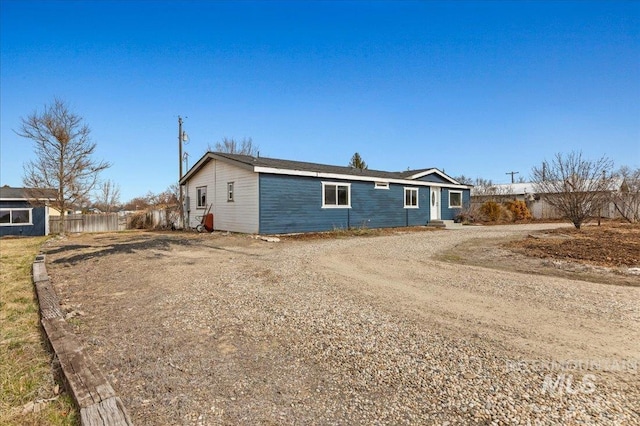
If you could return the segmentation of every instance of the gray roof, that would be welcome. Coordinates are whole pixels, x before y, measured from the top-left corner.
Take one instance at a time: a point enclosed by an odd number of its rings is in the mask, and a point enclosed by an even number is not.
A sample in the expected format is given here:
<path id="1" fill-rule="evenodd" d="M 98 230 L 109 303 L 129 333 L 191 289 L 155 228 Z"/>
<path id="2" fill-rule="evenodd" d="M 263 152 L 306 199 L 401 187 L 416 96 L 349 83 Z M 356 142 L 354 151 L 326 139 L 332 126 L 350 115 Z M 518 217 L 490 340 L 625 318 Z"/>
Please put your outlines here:
<path id="1" fill-rule="evenodd" d="M 1 187 L 0 188 L 0 199 L 7 200 L 11 199 L 12 200 L 44 199 L 55 200 L 58 192 L 54 189 L 21 188 L 10 187 L 6 185 Z"/>
<path id="2" fill-rule="evenodd" d="M 410 170 L 399 172 L 394 172 L 366 169 L 359 169 L 347 166 L 339 166 L 297 161 L 286 160 L 263 157 L 255 157 L 247 155 L 216 152 L 207 152 L 200 161 L 194 165 L 192 169 L 187 172 L 185 178 L 193 173 L 207 161 L 207 157 L 212 155 L 218 157 L 226 159 L 252 167 L 262 167 L 278 169 L 293 170 L 322 173 L 326 173 L 386 179 L 406 179 L 410 176 L 430 170 L 437 170 L 434 168 L 430 168 L 415 170 Z M 438 169 L 439 173 L 445 174 Z"/>
<path id="3" fill-rule="evenodd" d="M 245 155 L 214 152 L 215 155 L 237 161 L 246 164 L 254 166 L 293 170 L 308 171 L 322 173 L 330 173 L 361 176 L 378 177 L 401 179 L 407 176 L 415 173 L 415 171 L 393 172 L 382 171 L 367 169 L 359 169 L 347 166 L 337 166 L 306 162 L 276 159 L 263 157 L 254 157 Z"/>

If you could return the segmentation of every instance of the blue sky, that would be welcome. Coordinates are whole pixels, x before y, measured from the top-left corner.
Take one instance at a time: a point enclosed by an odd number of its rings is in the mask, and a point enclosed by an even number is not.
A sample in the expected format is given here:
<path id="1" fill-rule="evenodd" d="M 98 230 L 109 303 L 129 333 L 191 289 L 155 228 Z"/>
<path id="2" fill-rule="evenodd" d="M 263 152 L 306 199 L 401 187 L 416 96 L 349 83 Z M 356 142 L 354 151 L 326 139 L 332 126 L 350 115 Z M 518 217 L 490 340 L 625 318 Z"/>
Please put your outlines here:
<path id="1" fill-rule="evenodd" d="M 0 0 L 0 185 L 21 186 L 23 164 L 33 158 L 33 145 L 15 134 L 22 118 L 58 97 L 66 101 L 74 112 L 84 117 L 98 146 L 96 157 L 114 163 L 102 176 L 120 185 L 122 202 L 151 191 L 159 193 L 178 180 L 177 119 L 182 116 L 190 141 L 185 147 L 191 165 L 222 138 L 252 138 L 263 156 L 346 166 L 354 152 L 359 152 L 371 169 L 394 171 L 435 166 L 449 173 L 509 182 L 508 171 L 518 171 L 526 178 L 533 166 L 561 151 L 581 150 L 586 158 L 610 157 L 616 164 L 640 168 L 640 2 L 497 2 L 382 2 L 26 1 Z"/>

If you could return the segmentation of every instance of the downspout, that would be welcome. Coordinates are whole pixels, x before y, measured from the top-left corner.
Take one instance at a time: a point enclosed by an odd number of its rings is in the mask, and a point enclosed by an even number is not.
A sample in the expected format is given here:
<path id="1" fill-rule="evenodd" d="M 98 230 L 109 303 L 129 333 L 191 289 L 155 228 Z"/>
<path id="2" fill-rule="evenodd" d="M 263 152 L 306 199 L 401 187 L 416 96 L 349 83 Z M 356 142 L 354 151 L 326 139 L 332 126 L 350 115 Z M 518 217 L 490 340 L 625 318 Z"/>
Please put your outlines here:
<path id="1" fill-rule="evenodd" d="M 215 223 L 216 219 L 215 218 L 219 217 L 217 209 L 218 202 L 217 195 L 217 165 L 218 161 L 217 159 L 213 159 L 214 174 L 213 191 L 214 194 L 213 199 L 213 208 L 212 206 L 214 217 L 214 230 L 215 228 Z"/>
<path id="2" fill-rule="evenodd" d="M 45 236 L 48 236 L 49 234 L 49 209 L 48 202 L 45 202 L 44 210 L 45 212 Z"/>
<path id="3" fill-rule="evenodd" d="M 184 221 L 183 226 L 183 230 L 188 229 L 190 226 L 190 210 L 191 212 L 190 204 L 191 198 L 189 195 L 189 186 L 187 181 L 184 186 L 185 188 L 185 193 L 183 205 L 181 207 L 183 210 L 184 217 L 183 215 Z"/>

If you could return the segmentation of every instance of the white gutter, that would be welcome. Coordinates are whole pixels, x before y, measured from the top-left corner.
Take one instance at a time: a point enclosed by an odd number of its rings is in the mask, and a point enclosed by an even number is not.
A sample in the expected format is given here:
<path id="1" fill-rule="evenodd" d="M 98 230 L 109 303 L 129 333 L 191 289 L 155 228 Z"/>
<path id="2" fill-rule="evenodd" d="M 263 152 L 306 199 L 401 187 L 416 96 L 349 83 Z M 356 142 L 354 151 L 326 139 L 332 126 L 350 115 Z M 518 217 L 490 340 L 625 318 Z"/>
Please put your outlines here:
<path id="1" fill-rule="evenodd" d="M 403 179 L 385 178 L 370 176 L 362 176 L 332 173 L 282 169 L 259 166 L 254 166 L 254 172 L 261 173 L 298 176 L 315 177 L 329 179 L 354 180 L 357 181 L 382 182 L 396 183 L 413 186 L 425 186 L 448 187 L 463 189 L 469 189 L 469 186 L 460 184 L 448 184 L 444 183 L 420 181 Z"/>

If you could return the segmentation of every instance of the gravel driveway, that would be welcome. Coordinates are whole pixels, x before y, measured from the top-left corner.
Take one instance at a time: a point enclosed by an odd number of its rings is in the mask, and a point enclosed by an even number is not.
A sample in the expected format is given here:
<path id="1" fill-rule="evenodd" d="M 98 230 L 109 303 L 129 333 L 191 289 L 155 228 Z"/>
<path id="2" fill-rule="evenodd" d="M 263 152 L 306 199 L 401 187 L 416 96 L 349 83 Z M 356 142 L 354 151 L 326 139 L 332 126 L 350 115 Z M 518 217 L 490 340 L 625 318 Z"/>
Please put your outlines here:
<path id="1" fill-rule="evenodd" d="M 549 224 L 465 228 L 461 230 L 407 233 L 385 236 L 271 243 L 245 236 L 216 234 L 129 233 L 75 236 L 52 241 L 45 249 L 50 276 L 91 356 L 107 375 L 137 425 L 190 424 L 640 424 L 640 287 L 624 287 L 445 263 L 431 258 L 439 252 L 477 238 L 507 237 L 543 228 Z"/>

